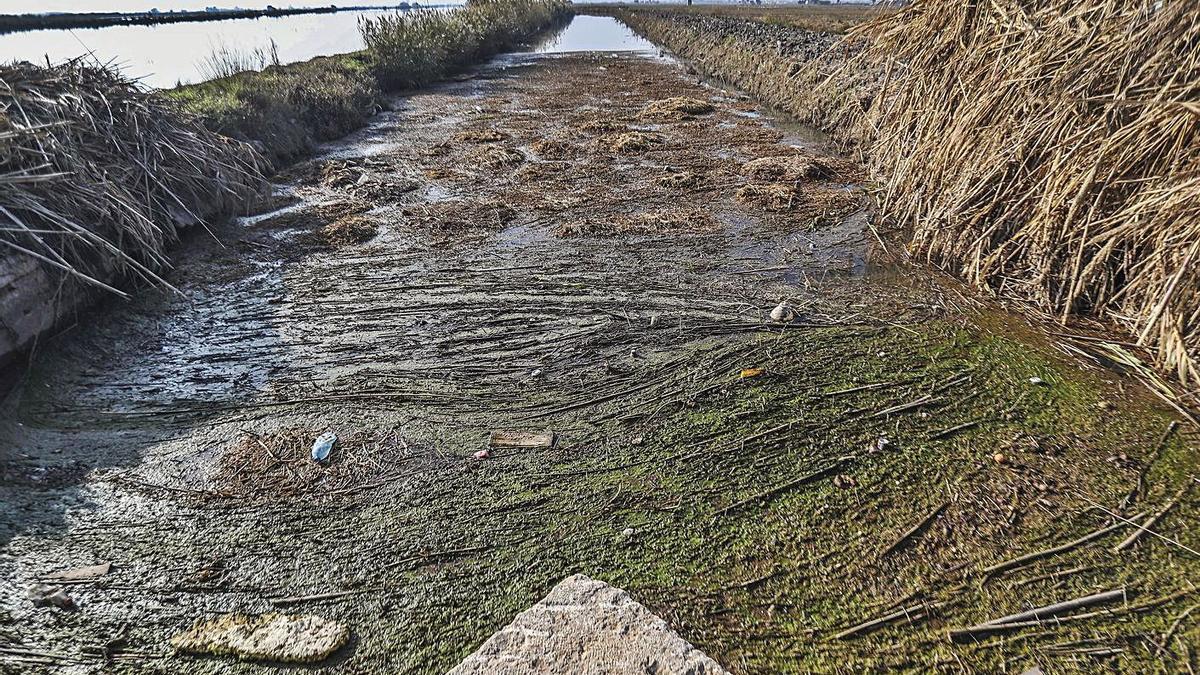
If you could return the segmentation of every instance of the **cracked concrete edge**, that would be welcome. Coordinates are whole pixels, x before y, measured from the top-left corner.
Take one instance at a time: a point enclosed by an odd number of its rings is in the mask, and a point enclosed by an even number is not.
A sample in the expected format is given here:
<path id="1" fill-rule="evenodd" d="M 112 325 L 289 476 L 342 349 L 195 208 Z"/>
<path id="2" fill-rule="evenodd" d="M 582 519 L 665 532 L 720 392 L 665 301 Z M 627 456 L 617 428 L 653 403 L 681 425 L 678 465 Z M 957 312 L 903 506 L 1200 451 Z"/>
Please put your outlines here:
<path id="1" fill-rule="evenodd" d="M 476 651 L 447 674 L 452 675 L 508 674 L 523 675 L 558 673 L 593 674 L 727 675 L 727 671 L 672 630 L 667 623 L 620 589 L 577 573 L 561 581 L 543 600 L 516 616 L 512 622 L 489 638 Z"/>

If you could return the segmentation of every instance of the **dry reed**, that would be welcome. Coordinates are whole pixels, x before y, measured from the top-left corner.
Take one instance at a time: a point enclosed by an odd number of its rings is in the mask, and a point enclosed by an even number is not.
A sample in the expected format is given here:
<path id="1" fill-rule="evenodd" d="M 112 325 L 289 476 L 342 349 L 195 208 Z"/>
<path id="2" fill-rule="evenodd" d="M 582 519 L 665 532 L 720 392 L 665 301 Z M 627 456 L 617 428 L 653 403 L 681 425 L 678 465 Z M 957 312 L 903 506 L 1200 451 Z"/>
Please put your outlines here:
<path id="1" fill-rule="evenodd" d="M 882 188 L 880 199 L 884 214 L 912 230 L 911 252 L 999 295 L 1030 301 L 1065 320 L 1074 315 L 1092 315 L 1124 324 L 1183 384 L 1200 386 L 1200 48 L 1200 14 L 1191 0 L 997 0 L 987 3 L 963 3 L 952 0 L 917 0 L 856 30 L 850 39 L 866 46 L 840 68 L 830 68 L 827 59 L 810 66 L 808 78 L 822 77 L 811 114 L 836 127 L 843 139 L 861 148 Z"/>
<path id="2" fill-rule="evenodd" d="M 113 70 L 73 61 L 49 67 L 20 63 L 0 66 L 0 213 L 3 217 L 0 245 L 26 255 L 79 280 L 120 293 L 110 282 L 119 275 L 163 283 L 159 273 L 169 265 L 165 249 L 175 240 L 179 229 L 221 212 L 242 208 L 264 186 L 257 157 L 247 146 L 210 132 L 164 97 L 144 90 Z"/>

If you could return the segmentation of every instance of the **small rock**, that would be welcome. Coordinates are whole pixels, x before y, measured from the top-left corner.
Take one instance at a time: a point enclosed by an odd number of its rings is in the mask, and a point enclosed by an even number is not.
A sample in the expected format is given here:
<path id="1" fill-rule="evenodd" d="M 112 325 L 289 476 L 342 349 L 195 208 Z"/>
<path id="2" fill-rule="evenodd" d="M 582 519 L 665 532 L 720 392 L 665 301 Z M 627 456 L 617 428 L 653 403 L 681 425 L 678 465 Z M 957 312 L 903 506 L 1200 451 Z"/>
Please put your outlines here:
<path id="1" fill-rule="evenodd" d="M 76 608 L 76 604 L 61 586 L 43 585 L 39 584 L 30 588 L 27 595 L 35 607 L 41 607 L 54 606 L 66 610 L 72 610 Z"/>
<path id="2" fill-rule="evenodd" d="M 780 302 L 775 308 L 771 310 L 770 315 L 771 320 L 780 323 L 787 323 L 792 322 L 795 318 L 795 310 L 788 304 L 784 302 Z"/>
<path id="3" fill-rule="evenodd" d="M 1029 378 L 1029 383 L 1033 385 L 1042 385 L 1046 383 L 1042 378 L 1035 376 Z"/>
<path id="4" fill-rule="evenodd" d="M 246 659 L 292 663 L 314 663 L 326 659 L 349 641 L 350 632 L 348 627 L 338 622 L 311 615 L 290 615 L 271 613 L 261 615 L 229 614 L 210 620 L 199 620 L 191 628 L 172 637 L 170 642 L 173 647 L 182 652 L 218 656 L 230 656 Z"/>
<path id="5" fill-rule="evenodd" d="M 1004 464 L 1008 462 L 1008 457 L 1004 454 L 998 452 L 993 455 L 993 460 L 998 464 Z"/>
<path id="6" fill-rule="evenodd" d="M 621 534 L 622 538 L 627 540 L 632 538 L 635 533 L 634 529 L 630 527 L 623 530 Z"/>

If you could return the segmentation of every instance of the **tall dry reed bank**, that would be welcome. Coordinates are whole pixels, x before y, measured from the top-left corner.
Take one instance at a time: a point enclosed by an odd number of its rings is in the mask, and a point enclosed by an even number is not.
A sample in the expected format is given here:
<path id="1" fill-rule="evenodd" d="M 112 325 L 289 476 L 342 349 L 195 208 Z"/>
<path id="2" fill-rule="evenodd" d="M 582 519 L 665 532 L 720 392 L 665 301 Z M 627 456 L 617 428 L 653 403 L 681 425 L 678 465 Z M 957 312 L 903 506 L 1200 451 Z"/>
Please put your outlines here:
<path id="1" fill-rule="evenodd" d="M 1030 301 L 1060 316 L 1094 315 L 1125 324 L 1185 385 L 1200 387 L 1200 5 L 1193 0 L 915 0 L 911 5 L 861 26 L 851 35 L 866 47 L 838 68 L 821 64 L 813 117 L 835 125 L 840 136 L 861 148 L 882 187 L 881 201 L 885 214 L 911 229 L 913 253 L 998 294 Z"/>
<path id="2" fill-rule="evenodd" d="M 212 132 L 170 100 L 147 91 L 110 69 L 74 61 L 49 67 L 17 63 L 0 67 L 0 217 L 0 253 L 17 253 L 35 258 L 67 277 L 102 286 L 123 273 L 155 281 L 168 262 L 167 248 L 176 238 L 179 229 L 225 211 L 235 210 L 259 192 L 263 182 L 256 155 L 244 145 Z M 13 260 L 0 254 L 0 264 Z"/>

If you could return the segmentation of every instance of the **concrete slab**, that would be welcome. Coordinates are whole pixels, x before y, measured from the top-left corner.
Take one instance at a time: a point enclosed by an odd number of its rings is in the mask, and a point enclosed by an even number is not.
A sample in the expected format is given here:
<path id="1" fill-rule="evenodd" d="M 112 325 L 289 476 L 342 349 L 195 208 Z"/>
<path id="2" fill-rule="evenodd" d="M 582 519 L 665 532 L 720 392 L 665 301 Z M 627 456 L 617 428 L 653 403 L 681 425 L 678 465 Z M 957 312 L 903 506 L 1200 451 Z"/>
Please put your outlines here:
<path id="1" fill-rule="evenodd" d="M 559 673 L 597 675 L 729 675 L 721 666 L 676 634 L 666 623 L 620 589 L 579 574 L 564 579 L 541 601 L 519 615 L 507 626 L 496 633 L 447 675 L 511 674 L 516 675 Z"/>

